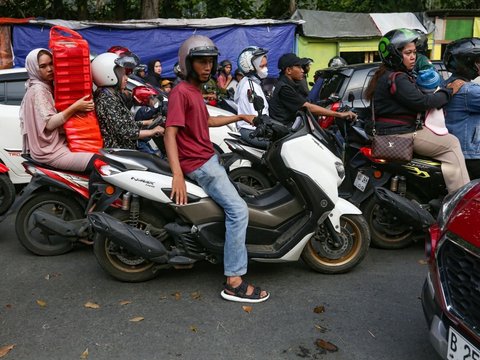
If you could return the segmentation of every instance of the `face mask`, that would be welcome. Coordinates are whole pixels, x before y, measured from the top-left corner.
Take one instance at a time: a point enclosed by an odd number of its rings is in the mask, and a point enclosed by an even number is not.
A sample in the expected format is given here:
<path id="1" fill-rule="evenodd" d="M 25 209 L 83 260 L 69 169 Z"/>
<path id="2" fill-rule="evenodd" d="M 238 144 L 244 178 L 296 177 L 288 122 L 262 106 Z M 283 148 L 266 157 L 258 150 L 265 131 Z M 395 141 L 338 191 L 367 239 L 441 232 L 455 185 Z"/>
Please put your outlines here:
<path id="1" fill-rule="evenodd" d="M 257 75 L 260 79 L 264 79 L 267 78 L 268 74 L 268 69 L 266 66 L 265 68 L 259 69 L 257 71 Z"/>

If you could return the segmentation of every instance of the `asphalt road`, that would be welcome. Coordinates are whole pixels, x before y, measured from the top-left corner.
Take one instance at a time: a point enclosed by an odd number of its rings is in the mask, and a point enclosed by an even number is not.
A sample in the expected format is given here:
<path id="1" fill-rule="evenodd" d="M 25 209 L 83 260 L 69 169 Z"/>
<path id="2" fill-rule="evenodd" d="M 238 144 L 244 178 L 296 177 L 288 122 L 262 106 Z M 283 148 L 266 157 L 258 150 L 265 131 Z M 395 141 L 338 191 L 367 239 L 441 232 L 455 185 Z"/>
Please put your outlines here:
<path id="1" fill-rule="evenodd" d="M 14 216 L 0 224 L 0 263 L 2 267 L 0 279 L 0 347 L 16 345 L 4 358 L 20 360 L 67 359 L 259 359 L 439 360 L 428 341 L 428 335 L 419 297 L 427 270 L 421 244 L 399 251 L 386 251 L 371 249 L 365 261 L 349 274 L 330 276 L 314 273 L 303 262 L 283 264 L 250 263 L 248 279 L 272 292 L 270 301 L 244 309 L 241 304 L 225 302 L 219 295 L 223 281 L 221 265 L 202 263 L 189 270 L 168 270 L 150 282 L 138 284 L 121 283 L 109 277 L 98 265 L 90 247 L 81 247 L 68 254 L 55 257 L 38 257 L 27 252 L 17 241 L 14 228 Z M 320 338 L 339 347 L 337 352 L 327 352 L 315 344 Z M 325 312 L 315 313 L 317 307 Z M 90 302 L 94 308 L 85 307 Z"/>

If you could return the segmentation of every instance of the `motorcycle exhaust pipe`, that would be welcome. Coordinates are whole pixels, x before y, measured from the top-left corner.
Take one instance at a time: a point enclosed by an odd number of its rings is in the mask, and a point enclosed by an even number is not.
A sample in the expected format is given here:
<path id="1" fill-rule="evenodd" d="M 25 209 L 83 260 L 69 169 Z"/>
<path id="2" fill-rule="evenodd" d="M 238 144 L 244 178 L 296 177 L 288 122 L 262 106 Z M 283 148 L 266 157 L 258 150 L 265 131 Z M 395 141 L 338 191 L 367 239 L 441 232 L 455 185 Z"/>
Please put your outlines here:
<path id="1" fill-rule="evenodd" d="M 135 254 L 153 262 L 164 264 L 168 262 L 168 254 L 166 249 L 160 241 L 140 229 L 131 226 L 105 213 L 97 212 L 93 212 L 88 215 L 88 219 L 95 232 L 108 237 L 118 245 L 123 247 Z"/>
<path id="2" fill-rule="evenodd" d="M 404 221 L 416 229 L 423 230 L 427 230 L 435 221 L 434 217 L 417 203 L 399 195 L 383 187 L 375 187 L 375 195 L 380 205 L 384 207 Z"/>
<path id="3" fill-rule="evenodd" d="M 64 238 L 55 239 L 51 239 L 51 241 L 55 241 L 59 243 L 70 241 L 74 241 L 78 238 L 88 236 L 89 223 L 87 219 L 83 219 L 66 221 L 55 216 L 43 210 L 36 210 L 32 215 L 35 226 L 48 233 L 59 235 Z"/>

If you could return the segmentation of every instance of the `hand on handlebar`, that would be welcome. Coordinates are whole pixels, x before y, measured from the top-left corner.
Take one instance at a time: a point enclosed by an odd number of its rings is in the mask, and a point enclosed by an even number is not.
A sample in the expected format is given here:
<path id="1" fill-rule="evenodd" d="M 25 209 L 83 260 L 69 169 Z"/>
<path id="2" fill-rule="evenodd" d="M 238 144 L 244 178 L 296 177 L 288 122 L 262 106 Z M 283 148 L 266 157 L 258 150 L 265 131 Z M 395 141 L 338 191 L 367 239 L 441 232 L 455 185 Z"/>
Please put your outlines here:
<path id="1" fill-rule="evenodd" d="M 351 120 L 351 121 L 355 121 L 357 118 L 357 114 L 351 111 L 345 111 L 347 112 L 342 112 L 338 113 L 337 117 L 344 119 Z"/>
<path id="2" fill-rule="evenodd" d="M 158 125 L 152 129 L 153 135 L 153 136 L 157 137 L 159 136 L 163 136 L 165 131 L 165 129 L 161 126 Z"/>

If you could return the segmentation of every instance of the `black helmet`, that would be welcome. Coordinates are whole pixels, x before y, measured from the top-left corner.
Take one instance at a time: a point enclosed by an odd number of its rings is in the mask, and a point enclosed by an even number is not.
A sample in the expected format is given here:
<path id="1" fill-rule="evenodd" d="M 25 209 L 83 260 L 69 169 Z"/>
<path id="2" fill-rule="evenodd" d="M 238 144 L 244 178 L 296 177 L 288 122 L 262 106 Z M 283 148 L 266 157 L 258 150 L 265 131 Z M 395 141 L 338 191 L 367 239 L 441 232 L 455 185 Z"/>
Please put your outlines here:
<path id="1" fill-rule="evenodd" d="M 181 73 L 187 78 L 192 77 L 199 77 L 193 70 L 192 63 L 192 58 L 199 57 L 214 57 L 214 63 L 212 68 L 211 75 L 215 73 L 217 64 L 217 60 L 219 53 L 218 49 L 215 45 L 212 40 L 205 36 L 201 35 L 192 35 L 191 37 L 184 41 L 179 50 L 178 56 Z"/>
<path id="2" fill-rule="evenodd" d="M 475 64 L 476 60 L 480 58 L 480 38 L 465 38 L 454 41 L 447 45 L 443 58 L 443 61 L 448 71 L 456 75 L 459 75 L 468 79 L 471 80 L 478 76 L 478 70 Z"/>
<path id="3" fill-rule="evenodd" d="M 416 31 L 418 35 L 417 43 L 416 41 L 416 46 L 417 52 L 418 52 L 425 55 L 428 49 L 428 35 L 426 34 L 422 31 L 418 29 L 415 29 L 415 33 Z"/>
<path id="4" fill-rule="evenodd" d="M 231 68 L 232 66 L 232 62 L 231 64 L 230 60 L 226 59 L 224 60 L 222 60 L 219 65 L 219 71 L 224 71 L 225 67 L 229 65 L 230 65 Z"/>
<path id="5" fill-rule="evenodd" d="M 348 65 L 346 61 L 346 60 L 339 56 L 335 56 L 330 59 L 328 63 L 328 67 L 339 67 Z"/>
<path id="6" fill-rule="evenodd" d="M 385 34 L 380 40 L 378 47 L 379 55 L 382 61 L 386 66 L 395 70 L 404 69 L 402 50 L 407 44 L 418 41 L 419 36 L 416 31 L 404 28 L 392 30 Z"/>

